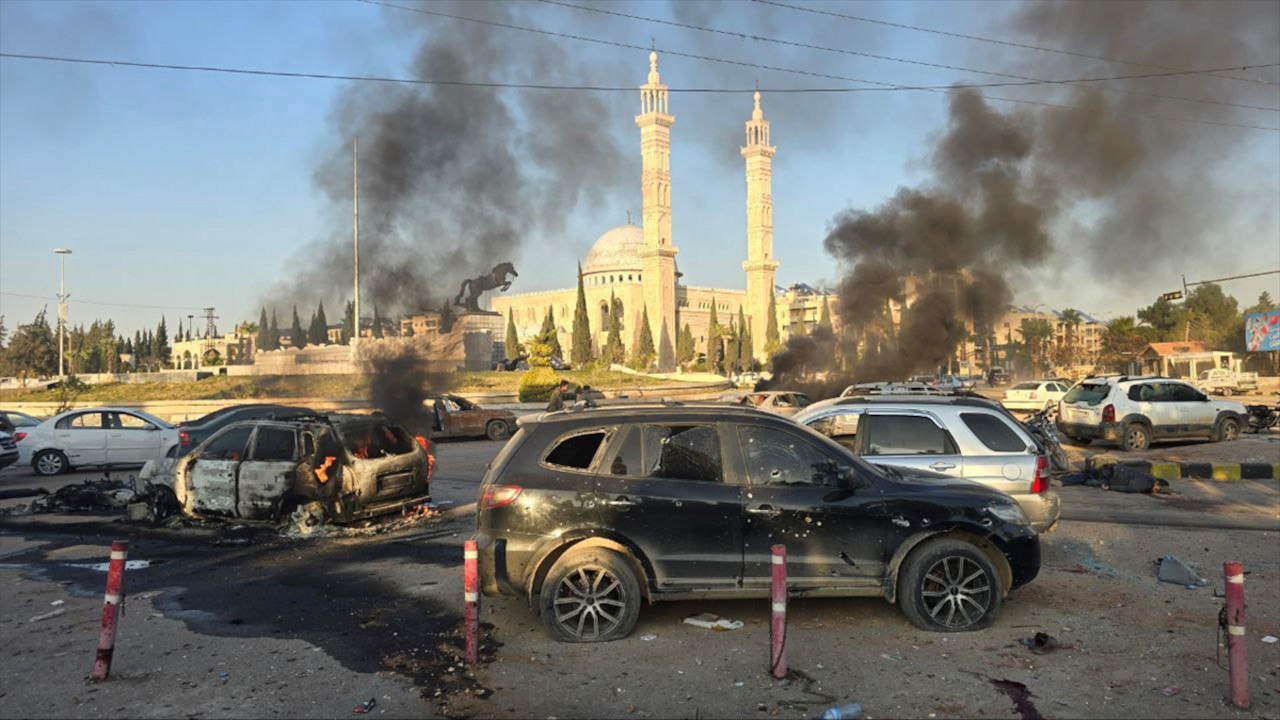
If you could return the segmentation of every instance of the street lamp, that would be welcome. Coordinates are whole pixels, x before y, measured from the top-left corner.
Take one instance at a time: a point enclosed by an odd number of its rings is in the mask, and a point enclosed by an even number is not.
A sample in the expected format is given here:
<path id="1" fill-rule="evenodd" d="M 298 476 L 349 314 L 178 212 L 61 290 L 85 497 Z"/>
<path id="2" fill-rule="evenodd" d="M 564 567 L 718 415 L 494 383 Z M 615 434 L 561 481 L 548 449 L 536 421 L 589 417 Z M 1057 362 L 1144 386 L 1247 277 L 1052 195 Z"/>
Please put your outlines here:
<path id="1" fill-rule="evenodd" d="M 65 257 L 73 252 L 69 249 L 63 248 L 58 248 L 53 251 L 61 256 L 60 291 L 58 295 L 59 305 L 58 309 L 59 329 L 59 377 L 65 376 L 64 350 L 65 346 L 65 327 L 67 316 L 67 302 L 68 296 L 65 291 Z"/>

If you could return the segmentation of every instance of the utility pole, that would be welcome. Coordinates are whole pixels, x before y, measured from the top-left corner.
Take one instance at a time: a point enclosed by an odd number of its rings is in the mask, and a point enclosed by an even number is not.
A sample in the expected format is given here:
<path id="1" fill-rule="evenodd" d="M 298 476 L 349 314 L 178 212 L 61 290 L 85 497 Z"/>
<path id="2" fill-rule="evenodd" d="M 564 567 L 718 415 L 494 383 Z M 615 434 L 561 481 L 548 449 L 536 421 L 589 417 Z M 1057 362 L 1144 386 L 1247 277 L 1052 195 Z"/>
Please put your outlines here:
<path id="1" fill-rule="evenodd" d="M 358 162 L 358 136 L 353 141 L 353 193 L 354 197 L 353 212 L 354 273 L 353 328 L 353 334 L 350 343 L 353 363 L 357 356 L 357 348 L 360 339 L 361 323 L 360 307 L 359 232 L 359 185 Z"/>
<path id="2" fill-rule="evenodd" d="M 215 320 L 219 318 L 214 314 L 215 308 L 211 307 L 203 308 L 206 322 L 205 337 L 205 347 L 206 353 L 213 345 L 216 332 L 216 327 Z"/>
<path id="3" fill-rule="evenodd" d="M 65 290 L 65 257 L 73 252 L 69 249 L 58 248 L 53 251 L 61 256 L 60 289 L 58 296 L 59 303 L 58 314 L 59 377 L 65 376 L 65 362 L 64 358 L 65 342 L 65 329 L 67 317 L 67 301 L 69 297 Z"/>

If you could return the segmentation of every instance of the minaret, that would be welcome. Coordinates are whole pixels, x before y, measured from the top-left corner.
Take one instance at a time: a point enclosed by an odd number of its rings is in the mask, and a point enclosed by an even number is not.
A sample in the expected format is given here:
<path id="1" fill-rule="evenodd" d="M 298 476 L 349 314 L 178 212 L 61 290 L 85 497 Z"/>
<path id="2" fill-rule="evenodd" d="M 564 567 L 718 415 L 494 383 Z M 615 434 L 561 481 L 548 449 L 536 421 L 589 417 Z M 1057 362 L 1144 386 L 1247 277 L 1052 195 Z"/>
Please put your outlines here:
<path id="1" fill-rule="evenodd" d="M 668 112 L 668 87 L 661 83 L 657 67 L 657 53 L 651 51 L 648 82 L 640 88 L 642 108 L 635 121 L 640 130 L 642 158 L 642 218 L 644 245 L 639 254 L 642 260 L 644 301 L 649 314 L 659 369 L 672 370 L 676 364 L 675 346 L 677 337 L 675 257 L 678 251 L 671 240 L 670 173 L 669 166 L 670 144 L 670 129 L 676 119 Z"/>
<path id="2" fill-rule="evenodd" d="M 747 280 L 746 309 L 750 316 L 754 357 L 766 361 L 764 354 L 771 295 L 774 291 L 775 272 L 779 264 L 773 257 L 771 166 L 776 149 L 770 145 L 770 128 L 762 113 L 759 90 L 754 93 L 754 108 L 751 121 L 746 122 L 746 146 L 740 149 L 745 160 L 747 192 L 747 259 L 743 264 Z"/>

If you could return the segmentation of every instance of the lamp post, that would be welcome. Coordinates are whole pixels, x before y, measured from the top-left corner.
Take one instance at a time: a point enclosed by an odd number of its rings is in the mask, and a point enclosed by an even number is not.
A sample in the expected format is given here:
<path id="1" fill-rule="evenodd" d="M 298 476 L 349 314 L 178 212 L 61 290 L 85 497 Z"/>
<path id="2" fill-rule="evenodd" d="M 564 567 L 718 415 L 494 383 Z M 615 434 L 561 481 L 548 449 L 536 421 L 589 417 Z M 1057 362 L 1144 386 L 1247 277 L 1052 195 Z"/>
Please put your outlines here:
<path id="1" fill-rule="evenodd" d="M 65 291 L 65 257 L 73 252 L 69 249 L 63 248 L 58 248 L 53 251 L 61 256 L 60 289 L 58 296 L 59 303 L 58 310 L 59 338 L 58 342 L 59 348 L 59 377 L 65 376 L 65 362 L 64 358 L 65 340 L 65 327 L 67 316 L 67 302 L 68 296 Z"/>

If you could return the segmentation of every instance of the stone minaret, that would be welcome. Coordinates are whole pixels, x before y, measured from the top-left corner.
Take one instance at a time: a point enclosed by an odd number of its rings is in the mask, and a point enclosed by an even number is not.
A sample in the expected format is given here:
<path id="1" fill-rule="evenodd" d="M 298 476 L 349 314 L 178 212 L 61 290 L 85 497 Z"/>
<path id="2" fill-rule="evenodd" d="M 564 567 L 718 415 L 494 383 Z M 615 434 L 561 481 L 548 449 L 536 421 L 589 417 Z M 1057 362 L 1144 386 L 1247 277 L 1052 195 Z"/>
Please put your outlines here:
<path id="1" fill-rule="evenodd" d="M 773 242 L 771 172 L 772 159 L 777 149 L 770 144 L 770 125 L 764 118 L 760 102 L 759 90 L 753 95 L 755 104 L 751 120 L 746 123 L 746 146 L 740 149 L 745 160 L 747 192 L 747 259 L 743 264 L 747 279 L 746 310 L 750 317 L 754 356 L 767 361 L 763 350 L 766 340 L 770 295 L 774 292 L 775 272 L 779 264 L 773 257 Z"/>
<path id="2" fill-rule="evenodd" d="M 635 121 L 640 130 L 642 158 L 642 215 L 644 246 L 640 253 L 643 269 L 643 293 L 650 320 L 659 367 L 664 370 L 675 368 L 675 351 L 678 329 L 677 322 L 675 257 L 678 251 L 672 243 L 670 193 L 671 186 L 669 165 L 670 145 L 670 129 L 676 119 L 668 111 L 668 87 L 660 82 L 656 52 L 651 52 L 648 82 L 640 88 L 642 108 Z M 640 309 L 632 315 L 639 324 Z"/>

